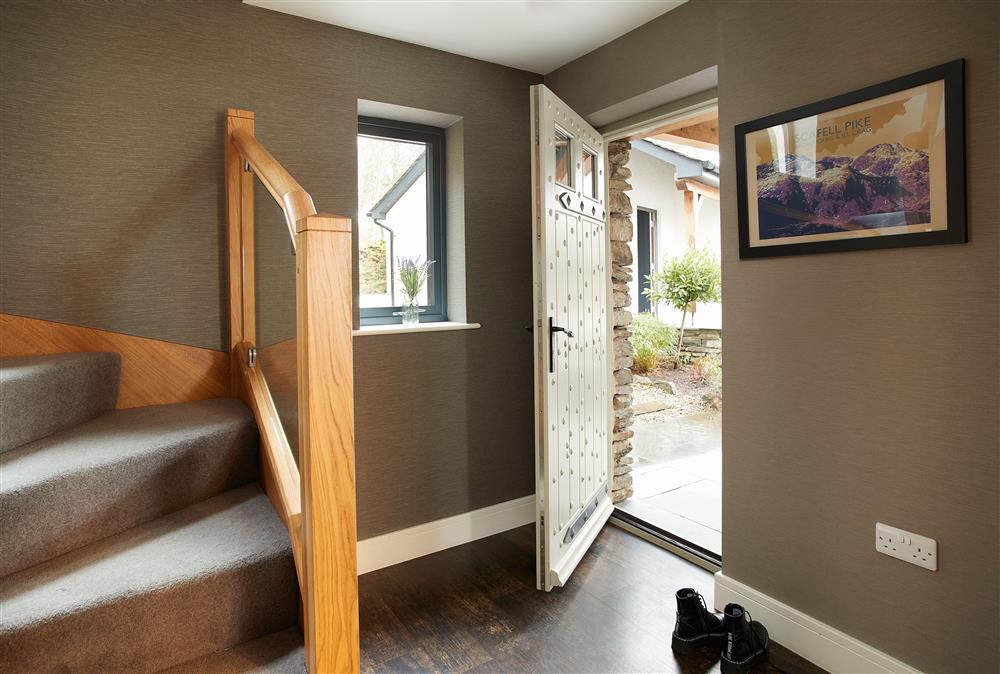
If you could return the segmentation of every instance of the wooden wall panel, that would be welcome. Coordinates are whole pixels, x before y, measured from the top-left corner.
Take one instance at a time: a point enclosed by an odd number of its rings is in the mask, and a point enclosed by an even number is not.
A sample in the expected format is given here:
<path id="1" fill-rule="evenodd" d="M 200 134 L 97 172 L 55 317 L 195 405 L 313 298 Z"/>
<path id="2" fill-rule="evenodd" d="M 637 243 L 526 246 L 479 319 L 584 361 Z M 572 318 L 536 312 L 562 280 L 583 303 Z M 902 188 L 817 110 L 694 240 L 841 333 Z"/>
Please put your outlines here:
<path id="1" fill-rule="evenodd" d="M 0 314 L 0 357 L 92 351 L 113 351 L 122 355 L 121 388 L 118 403 L 118 409 L 151 405 L 193 401 L 230 396 L 229 356 L 226 352 L 183 345 L 152 339 L 8 314 Z"/>

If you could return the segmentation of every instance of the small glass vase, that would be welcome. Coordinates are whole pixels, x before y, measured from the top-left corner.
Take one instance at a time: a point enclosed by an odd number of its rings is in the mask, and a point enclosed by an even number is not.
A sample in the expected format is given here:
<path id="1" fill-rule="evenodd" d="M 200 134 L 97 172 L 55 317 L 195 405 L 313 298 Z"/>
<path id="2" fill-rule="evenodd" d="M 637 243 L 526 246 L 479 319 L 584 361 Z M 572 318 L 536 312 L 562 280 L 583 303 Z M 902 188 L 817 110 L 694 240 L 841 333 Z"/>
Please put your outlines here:
<path id="1" fill-rule="evenodd" d="M 425 310 L 420 308 L 415 300 L 411 302 L 404 302 L 400 312 L 396 312 L 402 317 L 402 325 L 406 326 L 410 326 L 419 324 L 419 314 Z"/>

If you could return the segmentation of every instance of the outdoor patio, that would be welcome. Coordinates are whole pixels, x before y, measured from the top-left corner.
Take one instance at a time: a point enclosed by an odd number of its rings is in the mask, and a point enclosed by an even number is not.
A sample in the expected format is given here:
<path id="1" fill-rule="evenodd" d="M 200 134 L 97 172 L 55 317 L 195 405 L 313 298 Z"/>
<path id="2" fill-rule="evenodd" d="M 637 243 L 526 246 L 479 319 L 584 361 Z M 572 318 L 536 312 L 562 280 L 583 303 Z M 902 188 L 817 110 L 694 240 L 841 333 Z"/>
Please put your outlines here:
<path id="1" fill-rule="evenodd" d="M 662 411 L 637 415 L 633 430 L 633 496 L 620 504 L 619 508 L 655 526 L 721 556 L 721 412 L 715 410 L 676 417 Z"/>

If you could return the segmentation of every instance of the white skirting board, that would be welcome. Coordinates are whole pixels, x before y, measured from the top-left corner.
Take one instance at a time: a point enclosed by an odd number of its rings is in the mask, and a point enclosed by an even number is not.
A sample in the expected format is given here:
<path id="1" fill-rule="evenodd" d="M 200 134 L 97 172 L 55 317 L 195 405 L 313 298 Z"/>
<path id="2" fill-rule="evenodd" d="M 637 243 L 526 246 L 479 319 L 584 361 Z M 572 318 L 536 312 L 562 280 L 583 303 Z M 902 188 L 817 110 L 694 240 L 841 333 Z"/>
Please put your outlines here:
<path id="1" fill-rule="evenodd" d="M 853 674 L 912 673 L 920 671 L 842 632 L 719 572 L 715 576 L 715 598 L 716 610 L 721 611 L 727 603 L 738 603 L 748 610 L 754 620 L 760 621 L 767 627 L 770 637 L 785 647 L 833 674 Z"/>
<path id="2" fill-rule="evenodd" d="M 513 500 L 359 541 L 357 547 L 357 559 L 359 575 L 509 530 L 535 521 L 535 496 L 531 495 Z"/>

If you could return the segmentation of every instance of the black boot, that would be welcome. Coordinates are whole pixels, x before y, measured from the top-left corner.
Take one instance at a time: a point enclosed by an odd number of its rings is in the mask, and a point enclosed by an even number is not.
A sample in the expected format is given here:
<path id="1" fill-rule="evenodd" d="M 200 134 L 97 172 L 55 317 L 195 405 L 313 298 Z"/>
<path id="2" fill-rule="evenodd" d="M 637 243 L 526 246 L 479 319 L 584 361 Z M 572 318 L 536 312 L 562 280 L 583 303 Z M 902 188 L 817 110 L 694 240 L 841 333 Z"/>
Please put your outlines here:
<path id="1" fill-rule="evenodd" d="M 739 604 L 727 604 L 724 613 L 724 623 L 726 634 L 726 641 L 721 660 L 721 671 L 725 674 L 743 674 L 758 664 L 766 660 L 769 641 L 767 630 L 761 623 L 752 620 L 747 612 Z"/>
<path id="2" fill-rule="evenodd" d="M 676 592 L 677 614 L 675 628 L 672 634 L 672 647 L 674 651 L 683 654 L 692 652 L 703 646 L 707 646 L 717 653 L 721 651 L 725 641 L 725 632 L 722 619 L 707 609 L 703 597 L 692 588 L 683 588 Z"/>

